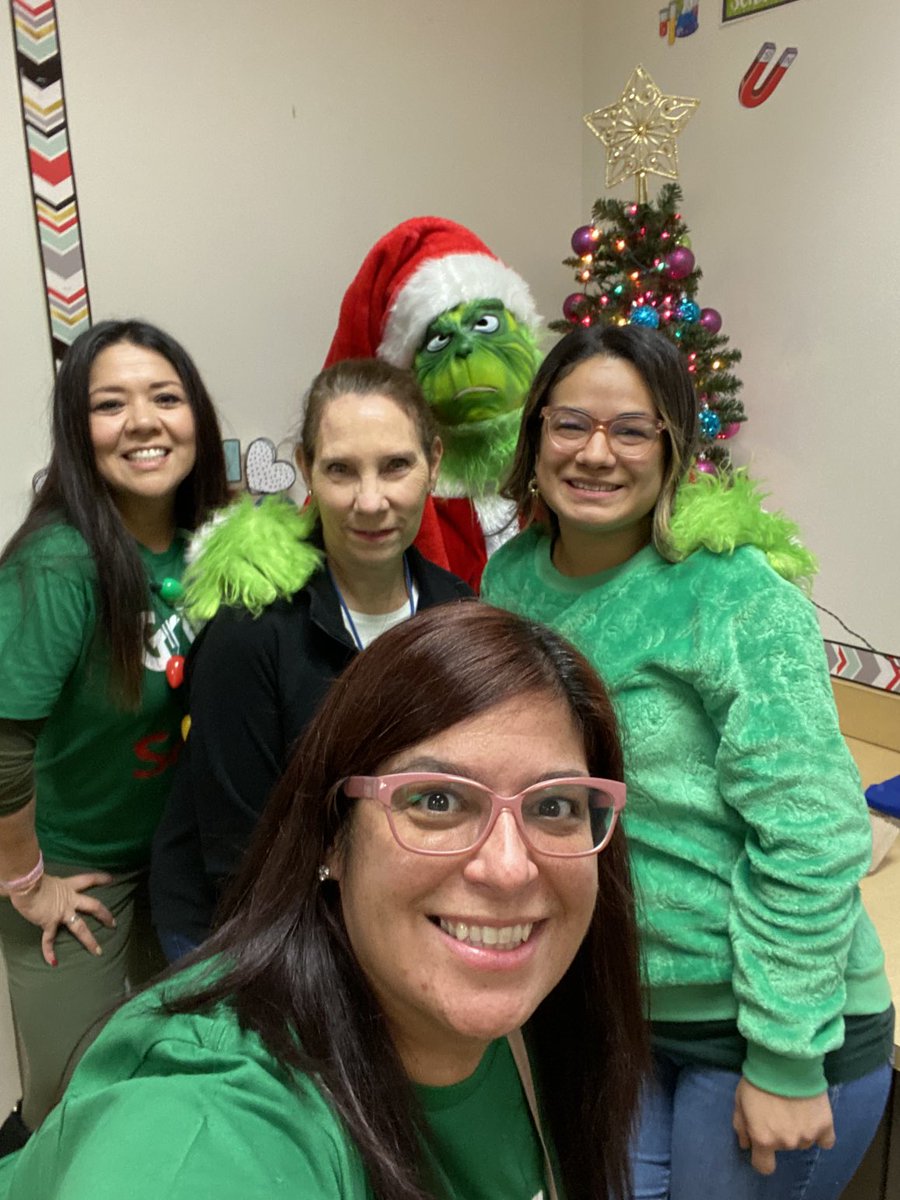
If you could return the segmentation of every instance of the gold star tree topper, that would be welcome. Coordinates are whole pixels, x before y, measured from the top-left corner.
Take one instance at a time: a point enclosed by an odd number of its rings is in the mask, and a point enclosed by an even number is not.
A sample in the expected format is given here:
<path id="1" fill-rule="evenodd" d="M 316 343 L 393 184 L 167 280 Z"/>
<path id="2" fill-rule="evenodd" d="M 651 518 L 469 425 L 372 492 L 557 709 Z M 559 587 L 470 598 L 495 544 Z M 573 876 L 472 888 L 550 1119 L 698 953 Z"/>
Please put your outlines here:
<path id="1" fill-rule="evenodd" d="M 700 103 L 699 99 L 663 94 L 649 74 L 639 64 L 633 72 L 619 100 L 613 104 L 585 115 L 583 119 L 589 128 L 607 147 L 606 186 L 611 187 L 632 176 L 636 178 L 637 199 L 638 203 L 647 201 L 646 175 L 652 173 L 671 179 L 678 179 L 677 138 Z"/>

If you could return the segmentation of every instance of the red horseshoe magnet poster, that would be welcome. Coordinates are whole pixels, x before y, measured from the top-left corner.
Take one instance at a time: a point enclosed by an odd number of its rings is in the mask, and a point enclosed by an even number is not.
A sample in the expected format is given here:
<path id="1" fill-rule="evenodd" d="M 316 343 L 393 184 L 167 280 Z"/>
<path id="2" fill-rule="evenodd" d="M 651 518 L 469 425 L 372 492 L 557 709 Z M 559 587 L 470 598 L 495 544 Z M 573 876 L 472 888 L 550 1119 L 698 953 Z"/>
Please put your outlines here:
<path id="1" fill-rule="evenodd" d="M 738 91 L 740 103 L 744 106 L 750 108 L 759 106 L 770 97 L 798 55 L 797 47 L 789 47 L 782 53 L 777 62 L 765 75 L 766 69 L 777 51 L 773 42 L 764 42 L 741 81 Z"/>

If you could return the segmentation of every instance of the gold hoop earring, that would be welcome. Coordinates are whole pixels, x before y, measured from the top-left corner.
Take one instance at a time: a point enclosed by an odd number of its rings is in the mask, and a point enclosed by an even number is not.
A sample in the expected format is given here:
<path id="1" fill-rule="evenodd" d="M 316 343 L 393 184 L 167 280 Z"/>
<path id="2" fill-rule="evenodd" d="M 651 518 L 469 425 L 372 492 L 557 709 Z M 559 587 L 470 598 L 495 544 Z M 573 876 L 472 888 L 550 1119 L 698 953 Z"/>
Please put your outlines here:
<path id="1" fill-rule="evenodd" d="M 529 497 L 533 500 L 538 500 L 541 498 L 541 494 L 536 476 L 533 476 L 528 485 L 528 489 L 527 489 Z"/>

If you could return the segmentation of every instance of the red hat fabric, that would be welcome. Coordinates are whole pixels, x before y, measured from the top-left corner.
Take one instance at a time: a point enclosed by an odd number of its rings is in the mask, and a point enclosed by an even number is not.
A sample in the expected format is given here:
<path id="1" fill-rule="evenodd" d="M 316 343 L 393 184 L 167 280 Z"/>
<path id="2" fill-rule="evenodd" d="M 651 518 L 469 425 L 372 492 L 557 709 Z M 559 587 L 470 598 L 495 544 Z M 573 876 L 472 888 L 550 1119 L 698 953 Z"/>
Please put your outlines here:
<path id="1" fill-rule="evenodd" d="M 338 323 L 324 366 L 350 358 L 377 357 L 401 367 L 410 366 L 430 322 L 439 314 L 465 301 L 490 298 L 500 300 L 519 320 L 536 329 L 540 322 L 529 288 L 521 276 L 500 261 L 474 233 L 459 224 L 439 217 L 417 217 L 401 223 L 381 238 L 368 253 L 342 301 Z"/>

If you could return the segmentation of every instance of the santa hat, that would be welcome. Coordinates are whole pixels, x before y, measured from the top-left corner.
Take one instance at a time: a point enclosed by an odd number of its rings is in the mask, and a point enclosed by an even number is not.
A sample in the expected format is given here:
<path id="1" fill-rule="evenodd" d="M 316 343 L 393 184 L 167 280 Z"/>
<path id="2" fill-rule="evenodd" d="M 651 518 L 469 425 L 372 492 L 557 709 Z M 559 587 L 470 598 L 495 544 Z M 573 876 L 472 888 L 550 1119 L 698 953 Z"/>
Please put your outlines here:
<path id="1" fill-rule="evenodd" d="M 350 358 L 375 357 L 401 367 L 409 367 L 432 319 L 465 301 L 498 298 L 517 319 L 536 330 L 540 322 L 527 284 L 517 273 L 500 261 L 474 233 L 459 224 L 439 217 L 419 217 L 405 221 L 383 236 L 370 250 L 344 296 L 337 326 L 324 366 Z"/>

